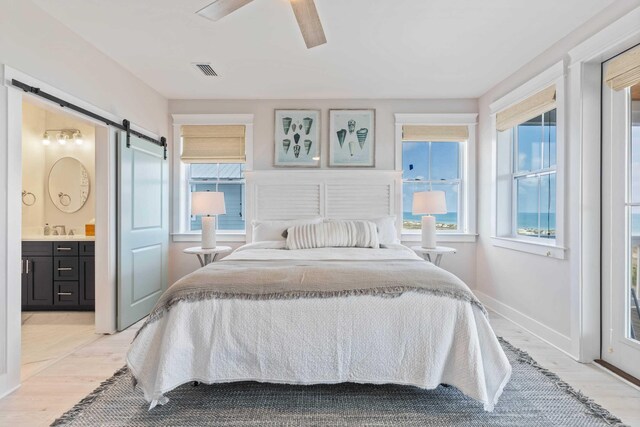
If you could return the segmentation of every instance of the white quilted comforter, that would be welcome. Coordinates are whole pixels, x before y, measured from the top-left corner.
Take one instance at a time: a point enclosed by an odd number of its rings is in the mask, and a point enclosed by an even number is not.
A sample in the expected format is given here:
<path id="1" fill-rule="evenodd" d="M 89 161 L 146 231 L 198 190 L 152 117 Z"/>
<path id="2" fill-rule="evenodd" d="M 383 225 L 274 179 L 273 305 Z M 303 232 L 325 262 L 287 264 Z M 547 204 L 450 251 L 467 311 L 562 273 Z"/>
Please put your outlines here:
<path id="1" fill-rule="evenodd" d="M 368 295 L 326 299 L 260 300 L 218 299 L 177 303 L 164 317 L 146 326 L 134 341 L 127 355 L 127 363 L 151 407 L 168 402 L 164 394 L 189 381 L 199 381 L 207 384 L 250 380 L 264 382 L 295 384 L 308 384 L 348 382 L 381 384 L 385 383 L 404 384 L 432 390 L 442 383 L 452 385 L 483 404 L 485 410 L 492 411 L 511 374 L 511 367 L 486 317 L 479 308 L 463 301 L 435 295 L 407 292 L 394 299 Z M 383 249 L 333 248 L 298 250 L 281 250 L 283 243 L 248 244 L 229 256 L 236 260 L 294 259 L 328 260 L 333 259 L 415 259 L 416 255 L 408 248 L 398 245 Z"/>

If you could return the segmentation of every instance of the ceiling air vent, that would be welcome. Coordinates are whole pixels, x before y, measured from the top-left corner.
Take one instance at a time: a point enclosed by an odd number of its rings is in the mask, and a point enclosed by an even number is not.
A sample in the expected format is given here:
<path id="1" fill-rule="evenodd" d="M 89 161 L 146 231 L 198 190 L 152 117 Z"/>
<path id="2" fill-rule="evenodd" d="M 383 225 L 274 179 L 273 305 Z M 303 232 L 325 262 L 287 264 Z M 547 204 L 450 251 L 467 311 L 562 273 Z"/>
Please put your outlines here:
<path id="1" fill-rule="evenodd" d="M 193 63 L 193 65 L 205 75 L 208 76 L 218 76 L 218 75 L 209 63 Z"/>

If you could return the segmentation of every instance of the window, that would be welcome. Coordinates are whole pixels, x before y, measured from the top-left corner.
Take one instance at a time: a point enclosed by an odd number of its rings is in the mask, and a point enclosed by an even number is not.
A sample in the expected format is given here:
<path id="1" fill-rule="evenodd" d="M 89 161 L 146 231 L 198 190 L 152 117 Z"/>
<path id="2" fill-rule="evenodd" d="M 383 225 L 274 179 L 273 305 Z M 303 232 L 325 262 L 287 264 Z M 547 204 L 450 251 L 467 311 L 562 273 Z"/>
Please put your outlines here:
<path id="1" fill-rule="evenodd" d="M 495 137 L 493 155 L 494 166 L 492 220 L 492 243 L 497 246 L 560 259 L 564 259 L 563 213 L 564 209 L 564 170 L 563 166 L 564 153 L 563 124 L 564 110 L 564 65 L 560 62 L 490 105 Z"/>
<path id="2" fill-rule="evenodd" d="M 244 197 L 245 193 L 244 164 L 238 163 L 213 163 L 205 164 L 193 163 L 188 166 L 188 185 L 190 193 L 198 191 L 215 191 L 224 193 L 226 214 L 217 216 L 217 229 L 229 231 L 245 231 Z M 189 227 L 191 231 L 201 231 L 201 216 L 190 215 Z"/>
<path id="3" fill-rule="evenodd" d="M 512 164 L 511 172 L 513 195 L 512 199 L 513 203 L 512 234 L 516 236 L 524 236 L 548 239 L 555 239 L 556 233 L 556 108 L 502 132 L 498 140 L 511 145 L 510 150 L 512 158 L 504 161 Z M 508 150 L 499 150 L 502 154 Z"/>
<path id="4" fill-rule="evenodd" d="M 253 114 L 173 114 L 173 140 L 180 143 L 173 144 L 172 204 L 173 208 L 172 223 L 172 239 L 176 242 L 200 242 L 201 217 L 191 215 L 192 193 L 198 191 L 214 191 L 224 193 L 226 214 L 217 216 L 216 226 L 219 241 L 232 242 L 240 242 L 245 241 L 248 208 L 246 204 L 246 175 L 252 170 L 253 134 Z"/>
<path id="5" fill-rule="evenodd" d="M 413 196 L 415 192 L 426 191 L 444 191 L 447 205 L 447 213 L 435 215 L 440 242 L 476 242 L 475 227 L 476 222 L 475 213 L 476 206 L 475 195 L 475 135 L 478 115 L 474 113 L 425 114 L 421 113 L 395 113 L 396 142 L 395 168 L 398 173 L 399 185 L 401 193 L 401 206 L 397 208 L 398 222 L 402 221 L 402 241 L 416 241 L 420 240 L 421 217 L 412 215 Z"/>
<path id="6" fill-rule="evenodd" d="M 461 187 L 462 183 L 461 174 L 461 162 L 464 151 L 464 142 L 459 142 L 403 141 L 402 146 L 402 167 L 403 173 L 402 180 L 403 202 L 403 230 L 416 230 L 421 228 L 421 216 L 412 214 L 413 192 L 438 190 L 445 192 L 447 205 L 447 214 L 436 215 L 436 228 L 440 231 L 460 231 L 462 227 L 461 216 L 462 209 Z"/>

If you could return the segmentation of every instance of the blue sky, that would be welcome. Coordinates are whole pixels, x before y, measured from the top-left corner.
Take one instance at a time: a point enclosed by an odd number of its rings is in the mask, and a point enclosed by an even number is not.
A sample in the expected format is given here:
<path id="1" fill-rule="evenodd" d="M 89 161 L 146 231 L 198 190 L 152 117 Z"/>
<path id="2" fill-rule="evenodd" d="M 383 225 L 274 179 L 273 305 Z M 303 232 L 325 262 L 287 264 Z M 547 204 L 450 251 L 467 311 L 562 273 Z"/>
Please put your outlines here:
<path id="1" fill-rule="evenodd" d="M 437 142 L 431 143 L 431 153 L 429 153 L 429 144 L 424 142 L 403 142 L 403 179 L 419 179 L 446 180 L 458 178 L 459 170 L 459 143 L 451 142 Z M 447 206 L 448 212 L 457 212 L 458 187 L 450 185 L 434 184 L 432 189 L 446 191 Z M 412 204 L 412 195 L 414 191 L 429 191 L 430 189 L 426 184 L 406 184 L 403 193 L 403 212 L 410 212 Z M 431 163 L 431 172 L 429 176 L 429 167 Z"/>
<path id="2" fill-rule="evenodd" d="M 556 126 L 546 126 L 533 126 L 527 125 L 518 127 L 518 151 L 516 161 L 516 172 L 534 171 L 548 168 L 556 164 Z M 543 176 L 544 177 L 523 178 L 519 180 L 517 191 L 518 195 L 518 213 L 538 213 L 538 198 L 540 194 L 541 207 L 540 212 L 543 214 L 548 212 L 555 213 L 556 208 L 555 189 L 555 177 Z"/>

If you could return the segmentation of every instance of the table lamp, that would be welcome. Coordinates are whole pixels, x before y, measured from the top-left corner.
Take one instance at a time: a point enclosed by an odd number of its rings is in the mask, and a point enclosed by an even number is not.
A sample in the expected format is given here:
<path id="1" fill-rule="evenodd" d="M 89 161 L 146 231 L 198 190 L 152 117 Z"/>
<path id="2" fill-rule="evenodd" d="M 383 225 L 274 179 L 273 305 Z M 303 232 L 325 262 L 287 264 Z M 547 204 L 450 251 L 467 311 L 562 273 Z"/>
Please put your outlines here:
<path id="1" fill-rule="evenodd" d="M 205 191 L 203 192 L 192 192 L 191 215 L 202 215 L 202 240 L 201 247 L 204 249 L 212 249 L 216 247 L 216 228 L 215 215 L 226 213 L 224 198 L 224 193 L 218 192 Z"/>
<path id="2" fill-rule="evenodd" d="M 415 192 L 413 198 L 412 214 L 417 215 L 424 215 L 422 218 L 422 247 L 428 249 L 432 249 L 436 247 L 436 222 L 433 214 L 443 214 L 447 213 L 445 195 L 444 191 L 426 191 L 424 192 Z"/>

